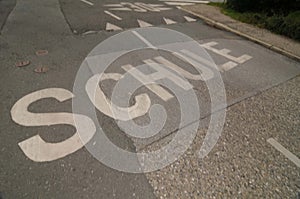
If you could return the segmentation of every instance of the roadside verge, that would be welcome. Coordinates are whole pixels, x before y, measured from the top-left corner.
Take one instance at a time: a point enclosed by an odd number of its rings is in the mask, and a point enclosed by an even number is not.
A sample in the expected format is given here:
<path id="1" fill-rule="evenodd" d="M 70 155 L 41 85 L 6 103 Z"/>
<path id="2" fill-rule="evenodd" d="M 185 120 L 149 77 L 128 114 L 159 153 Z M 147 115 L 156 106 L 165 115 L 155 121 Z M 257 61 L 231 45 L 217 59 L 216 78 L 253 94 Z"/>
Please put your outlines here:
<path id="1" fill-rule="evenodd" d="M 189 6 L 183 6 L 179 8 L 196 16 L 197 16 L 203 20 L 209 25 L 231 32 L 248 39 L 254 42 L 264 46 L 272 50 L 291 58 L 295 60 L 300 61 L 300 43 L 286 37 L 272 33 L 265 29 L 259 28 L 255 26 L 237 21 L 228 16 L 224 15 L 218 7 L 201 4 L 197 5 Z"/>

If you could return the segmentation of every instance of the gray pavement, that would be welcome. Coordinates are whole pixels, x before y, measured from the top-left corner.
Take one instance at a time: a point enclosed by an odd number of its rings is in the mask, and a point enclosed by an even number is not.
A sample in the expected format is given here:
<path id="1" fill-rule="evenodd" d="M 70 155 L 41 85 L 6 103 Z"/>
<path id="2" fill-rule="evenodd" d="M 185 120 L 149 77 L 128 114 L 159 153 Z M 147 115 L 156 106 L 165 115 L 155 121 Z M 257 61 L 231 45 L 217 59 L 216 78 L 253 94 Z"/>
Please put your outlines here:
<path id="1" fill-rule="evenodd" d="M 268 139 L 273 138 L 293 154 L 299 158 L 299 90 L 299 81 L 300 67 L 299 63 L 256 44 L 230 33 L 207 26 L 198 18 L 176 8 L 176 5 L 168 5 L 161 1 L 143 2 L 147 4 L 159 4 L 172 9 L 163 11 L 151 11 L 143 4 L 127 4 L 111 6 L 104 6 L 108 4 L 121 4 L 116 1 L 79 1 L 74 2 L 63 0 L 40 1 L 34 0 L 25 1 L 19 0 L 5 22 L 0 35 L 0 54 L 1 76 L 0 80 L 1 104 L 0 130 L 2 137 L 0 141 L 1 158 L 0 167 L 0 192 L 3 198 L 258 198 L 296 198 L 299 191 L 299 167 L 268 143 Z M 193 122 L 200 122 L 196 137 L 190 149 L 177 161 L 162 169 L 145 174 L 132 174 L 115 170 L 100 162 L 83 147 L 60 158 L 45 162 L 38 162 L 37 157 L 47 157 L 47 152 L 42 156 L 26 154 L 20 146 L 21 142 L 38 134 L 44 141 L 52 143 L 60 143 L 74 135 L 76 128 L 63 120 L 51 125 L 36 117 L 37 124 L 17 124 L 13 119 L 12 108 L 18 100 L 31 93 L 48 88 L 61 88 L 73 92 L 73 85 L 79 68 L 87 55 L 102 41 L 127 29 L 139 27 L 138 19 L 153 25 L 181 32 L 191 37 L 205 48 L 219 68 L 225 85 L 227 98 L 227 116 L 223 131 L 215 147 L 203 160 L 198 155 L 210 119 L 214 113 L 210 108 L 211 104 L 205 82 L 190 80 L 199 101 L 201 119 Z M 177 99 L 172 99 L 166 102 L 146 87 L 141 87 L 133 95 L 148 93 L 152 103 L 162 104 L 166 109 L 167 122 L 159 134 L 147 139 L 139 139 L 126 135 L 114 119 L 98 110 L 96 119 L 87 113 L 95 107 L 90 103 L 79 113 L 94 119 L 94 123 L 99 122 L 106 135 L 116 146 L 131 151 L 147 151 L 159 148 L 169 143 L 178 129 L 180 110 Z M 107 72 L 124 73 L 122 66 L 129 64 L 136 67 L 148 59 L 154 59 L 160 56 L 178 65 L 192 74 L 196 73 L 192 66 L 167 52 L 148 49 L 127 54 L 111 64 Z M 28 112 L 39 113 L 72 112 L 72 100 L 60 101 L 50 98 L 36 100 L 28 106 Z M 147 32 L 141 35 L 153 44 L 167 44 L 173 42 L 168 35 L 146 35 Z M 116 81 L 105 81 L 100 85 L 107 96 L 111 95 Z M 108 8 L 129 8 L 134 11 L 107 10 L 123 19 L 119 20 L 103 12 Z M 145 114 L 134 121 L 141 125 L 149 124 L 149 115 Z M 15 62 L 28 60 L 32 63 L 25 67 L 16 67 Z M 36 73 L 33 69 L 42 66 L 50 68 L 46 73 Z M 106 31 L 107 22 L 122 29 L 111 31 Z M 38 56 L 34 52 L 44 49 L 48 51 L 48 55 Z M 90 78 L 93 74 L 87 67 L 84 79 Z M 177 22 L 168 24 L 163 18 L 167 18 Z M 119 45 L 109 46 L 122 48 L 126 41 Z M 85 92 L 85 84 L 78 90 Z M 5 10 L 11 10 L 11 5 L 5 6 Z M 184 17 L 189 17 L 197 21 L 189 21 Z M 87 145 L 94 144 L 94 138 Z M 119 106 L 126 106 L 121 101 Z M 134 104 L 133 96 L 130 103 Z M 84 99 L 89 97 L 84 93 Z M 97 31 L 85 33 L 91 30 Z"/>
<path id="2" fill-rule="evenodd" d="M 0 30 L 1 30 L 9 14 L 12 10 L 14 7 L 16 3 L 16 1 L 3 0 L 1 1 L 0 2 Z"/>
<path id="3" fill-rule="evenodd" d="M 290 151 L 299 157 L 299 83 L 300 79 L 299 76 L 285 83 L 242 101 L 228 108 L 225 126 L 222 136 L 213 150 L 206 159 L 200 160 L 197 154 L 197 149 L 201 146 L 206 129 L 200 129 L 194 143 L 189 151 L 177 161 L 165 168 L 159 171 L 147 174 L 148 177 L 155 190 L 156 195 L 163 198 L 296 198 L 299 193 L 299 169 L 296 165 L 270 145 L 267 140 L 271 138 L 275 139 Z M 158 146 L 153 145 L 148 148 L 154 148 Z M 166 142 L 166 139 L 160 142 L 162 143 Z"/>

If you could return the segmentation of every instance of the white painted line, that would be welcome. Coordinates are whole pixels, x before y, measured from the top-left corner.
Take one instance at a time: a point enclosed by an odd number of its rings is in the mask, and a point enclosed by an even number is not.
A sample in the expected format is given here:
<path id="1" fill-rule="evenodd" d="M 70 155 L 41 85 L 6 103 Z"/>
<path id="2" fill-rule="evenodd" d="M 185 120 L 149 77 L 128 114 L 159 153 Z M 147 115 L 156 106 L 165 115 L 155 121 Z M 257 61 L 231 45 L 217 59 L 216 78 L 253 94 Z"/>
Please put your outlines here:
<path id="1" fill-rule="evenodd" d="M 156 7 L 165 6 L 162 4 L 148 4 L 149 6 Z"/>
<path id="2" fill-rule="evenodd" d="M 167 101 L 175 97 L 166 90 L 159 85 L 157 84 L 155 84 L 155 80 L 159 78 L 158 72 L 150 75 L 145 75 L 131 65 L 128 65 L 130 64 L 122 66 L 122 67 L 125 71 L 129 73 L 133 76 L 139 81 L 146 87 L 162 99 L 162 100 Z"/>
<path id="3" fill-rule="evenodd" d="M 105 80 L 113 80 L 118 81 L 124 76 L 118 73 L 103 73 L 99 74 L 96 74 L 87 81 L 85 89 L 90 99 L 96 108 L 103 113 L 108 116 L 115 119 L 115 120 L 128 121 L 146 114 L 148 112 L 151 105 L 151 100 L 147 94 L 142 94 L 135 96 L 135 104 L 129 107 L 120 107 L 111 102 L 106 96 L 100 87 L 98 82 Z"/>
<path id="4" fill-rule="evenodd" d="M 227 54 L 231 52 L 231 50 L 224 48 L 225 49 L 221 49 L 220 52 L 220 53 L 225 54 Z"/>
<path id="5" fill-rule="evenodd" d="M 138 23 L 140 27 L 149 27 L 153 26 L 153 25 L 144 21 L 137 19 Z"/>
<path id="6" fill-rule="evenodd" d="M 158 48 L 154 46 L 147 40 L 138 33 L 135 31 L 130 31 L 135 35 L 149 47 L 155 49 L 156 49 Z"/>
<path id="7" fill-rule="evenodd" d="M 184 53 L 182 54 L 189 56 L 187 57 L 193 58 L 193 59 L 198 61 L 198 62 L 202 63 L 206 66 L 213 68 L 215 68 L 215 64 L 214 66 L 213 62 L 210 61 L 189 51 L 189 50 L 184 49 L 180 51 L 182 52 L 180 53 Z M 183 56 L 179 53 L 172 53 L 176 56 L 180 58 Z"/>
<path id="8" fill-rule="evenodd" d="M 209 50 L 226 58 L 233 61 L 241 64 L 251 59 L 253 57 L 246 54 L 243 55 L 239 57 L 235 57 L 229 54 L 227 54 L 231 51 L 227 49 L 218 50 L 220 49 L 217 49 L 212 47 L 218 44 L 217 42 L 209 42 L 207 43 L 199 45 Z"/>
<path id="9" fill-rule="evenodd" d="M 143 3 L 139 2 L 136 2 L 135 5 L 141 8 L 146 10 L 147 11 L 156 12 L 160 12 L 160 9 L 156 7 L 150 6 L 150 4 Z"/>
<path id="10" fill-rule="evenodd" d="M 148 6 L 159 9 L 160 11 L 171 10 L 174 8 L 168 7 L 164 7 L 163 8 L 164 4 L 148 4 Z"/>
<path id="11" fill-rule="evenodd" d="M 117 16 L 117 15 L 114 14 L 110 12 L 105 10 L 104 13 L 105 13 L 118 20 L 122 20 L 122 18 Z"/>
<path id="12" fill-rule="evenodd" d="M 123 29 L 113 24 L 109 23 L 107 23 L 106 26 L 106 30 L 121 30 Z"/>
<path id="13" fill-rule="evenodd" d="M 166 24 L 176 24 L 177 22 L 167 18 L 163 17 L 164 20 Z"/>
<path id="14" fill-rule="evenodd" d="M 91 6 L 95 5 L 91 2 L 87 0 L 80 0 L 80 1 L 85 3 Z"/>
<path id="15" fill-rule="evenodd" d="M 119 4 L 106 4 L 103 6 L 108 7 L 123 7 L 123 5 Z"/>
<path id="16" fill-rule="evenodd" d="M 124 7 L 122 8 L 109 8 L 109 10 L 120 11 L 133 11 L 129 8 Z"/>
<path id="17" fill-rule="evenodd" d="M 220 66 L 221 71 L 223 71 L 224 72 L 232 69 L 238 65 L 237 63 L 230 61 L 228 62 L 227 62 L 224 64 Z"/>
<path id="18" fill-rule="evenodd" d="M 195 3 L 189 3 L 175 2 L 166 2 L 164 3 L 168 5 L 179 6 L 184 6 L 191 5 L 195 5 Z"/>
<path id="19" fill-rule="evenodd" d="M 167 78 L 177 85 L 178 86 L 186 90 L 189 90 L 193 88 L 193 86 L 187 81 L 180 77 L 174 73 L 171 72 L 164 67 L 161 66 L 161 65 L 154 61 L 150 59 L 145 59 L 147 60 L 143 60 L 143 62 L 152 68 L 156 71 L 158 72 L 154 73 L 156 75 L 151 74 L 150 76 L 154 76 L 158 77 L 155 79 L 163 79 Z"/>
<path id="20" fill-rule="evenodd" d="M 175 2 L 190 3 L 196 3 L 205 4 L 209 3 L 209 1 L 205 1 L 193 0 L 160 0 L 158 1 L 167 2 Z"/>
<path id="21" fill-rule="evenodd" d="M 213 66 L 213 64 L 201 57 L 187 50 L 181 50 L 181 53 L 174 52 L 173 54 L 182 60 L 187 62 L 193 66 L 201 71 L 201 80 L 206 81 L 213 78 L 214 76 L 213 71 L 208 67 L 206 66 Z M 184 54 L 181 54 L 182 53 Z"/>
<path id="22" fill-rule="evenodd" d="M 172 10 L 172 8 L 162 7 L 157 9 L 161 10 L 160 11 Z"/>
<path id="23" fill-rule="evenodd" d="M 197 20 L 188 16 L 184 16 L 185 20 L 189 22 L 193 22 L 197 21 Z"/>
<path id="24" fill-rule="evenodd" d="M 190 73 L 190 72 L 183 69 L 177 65 L 166 59 L 160 56 L 154 58 L 156 61 L 169 68 L 180 74 L 189 79 L 196 80 L 200 80 L 202 79 L 201 75 L 197 75 Z"/>
<path id="25" fill-rule="evenodd" d="M 270 144 L 276 149 L 284 155 L 290 160 L 297 166 L 300 167 L 300 159 L 285 148 L 279 143 L 274 139 L 272 138 L 270 138 L 266 141 Z"/>

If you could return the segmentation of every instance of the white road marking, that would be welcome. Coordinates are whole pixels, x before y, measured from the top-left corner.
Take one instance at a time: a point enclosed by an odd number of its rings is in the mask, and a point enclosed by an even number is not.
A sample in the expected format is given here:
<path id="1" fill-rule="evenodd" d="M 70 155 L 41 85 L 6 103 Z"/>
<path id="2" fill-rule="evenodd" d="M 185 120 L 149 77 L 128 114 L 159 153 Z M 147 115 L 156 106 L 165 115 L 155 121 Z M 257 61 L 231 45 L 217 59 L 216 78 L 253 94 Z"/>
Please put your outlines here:
<path id="1" fill-rule="evenodd" d="M 174 8 L 168 7 L 162 7 L 165 5 L 161 4 L 148 4 L 149 6 L 159 9 L 161 11 L 171 10 Z"/>
<path id="2" fill-rule="evenodd" d="M 128 64 L 121 67 L 125 70 L 125 71 L 129 73 L 133 76 L 139 81 L 146 87 L 162 99 L 162 100 L 167 101 L 170 99 L 172 99 L 174 96 L 169 93 L 169 92 L 159 85 L 154 82 L 159 78 L 157 74 L 159 73 L 155 73 L 150 75 L 145 75 L 137 69 L 131 65 Z"/>
<path id="3" fill-rule="evenodd" d="M 201 80 L 206 81 L 213 78 L 214 77 L 214 73 L 213 72 L 209 67 L 214 67 L 212 63 L 197 55 L 187 50 L 181 50 L 181 53 L 173 53 L 174 55 L 183 60 L 187 62 L 202 72 L 201 76 Z"/>
<path id="4" fill-rule="evenodd" d="M 136 12 L 147 12 L 147 10 L 141 7 L 134 4 L 135 3 L 127 2 L 122 2 L 121 4 L 124 6 L 128 6 L 133 10 Z"/>
<path id="5" fill-rule="evenodd" d="M 149 27 L 153 26 L 153 25 L 147 22 L 137 19 L 138 23 L 140 27 Z"/>
<path id="6" fill-rule="evenodd" d="M 165 5 L 162 4 L 149 4 L 150 6 L 155 7 L 160 7 Z"/>
<path id="7" fill-rule="evenodd" d="M 105 13 L 118 20 L 122 20 L 122 18 L 110 12 L 105 10 L 104 13 Z"/>
<path id="8" fill-rule="evenodd" d="M 194 0 L 160 0 L 158 1 L 167 2 L 175 2 L 190 3 L 195 3 L 206 4 L 210 2 L 208 1 Z"/>
<path id="9" fill-rule="evenodd" d="M 238 65 L 237 63 L 230 61 L 228 62 L 227 62 L 224 64 L 220 66 L 221 71 L 223 72 L 228 71 L 232 69 Z"/>
<path id="10" fill-rule="evenodd" d="M 122 30 L 122 28 L 110 23 L 106 23 L 106 30 Z"/>
<path id="11" fill-rule="evenodd" d="M 300 159 L 292 153 L 285 148 L 279 143 L 274 139 L 272 138 L 270 138 L 266 141 L 270 144 L 276 149 L 280 152 L 295 164 L 296 166 L 300 167 Z"/>
<path id="12" fill-rule="evenodd" d="M 188 82 L 184 79 L 166 69 L 159 64 L 154 61 L 150 59 L 146 59 L 148 60 L 143 60 L 144 64 L 145 63 L 158 72 L 158 74 L 160 77 L 160 79 L 168 78 L 170 80 L 178 86 L 186 90 L 189 90 L 193 88 L 193 86 Z"/>
<path id="13" fill-rule="evenodd" d="M 151 101 L 148 95 L 146 93 L 135 96 L 135 104 L 128 108 L 120 107 L 112 103 L 106 96 L 99 86 L 99 82 L 105 80 L 109 80 L 119 81 L 122 77 L 122 75 L 118 73 L 103 73 L 101 74 L 97 74 L 92 77 L 87 81 L 85 89 L 90 99 L 96 108 L 103 113 L 108 116 L 117 120 L 126 121 L 145 115 L 149 110 L 151 105 Z"/>
<path id="14" fill-rule="evenodd" d="M 80 1 L 85 3 L 91 6 L 95 5 L 91 2 L 87 0 L 80 0 Z"/>
<path id="15" fill-rule="evenodd" d="M 28 158 L 36 162 L 43 162 L 52 161 L 69 155 L 82 148 L 93 136 L 96 131 L 96 128 L 92 120 L 88 117 L 84 115 L 64 112 L 52 113 L 33 113 L 28 111 L 28 107 L 35 102 L 47 98 L 53 98 L 61 102 L 68 100 L 75 96 L 70 91 L 60 88 L 48 88 L 31 93 L 18 100 L 11 109 L 11 116 L 13 121 L 23 126 L 46 126 L 64 124 L 71 125 L 76 128 L 76 132 L 70 137 L 58 143 L 48 142 L 45 141 L 38 135 L 33 136 L 17 144 Z"/>
<path id="16" fill-rule="evenodd" d="M 177 2 L 165 2 L 165 4 L 175 6 L 184 6 L 191 5 L 195 5 L 195 3 L 191 3 Z"/>
<path id="17" fill-rule="evenodd" d="M 200 80 L 202 79 L 201 75 L 198 74 L 198 75 L 193 74 L 183 69 L 179 66 L 164 58 L 165 57 L 157 56 L 159 57 L 155 57 L 154 59 L 159 62 L 163 65 L 170 68 L 171 69 L 180 74 L 189 79 L 196 80 Z"/>
<path id="18" fill-rule="evenodd" d="M 149 47 L 155 49 L 157 49 L 157 47 L 153 46 L 151 43 L 138 33 L 135 31 L 130 31 L 135 35 Z"/>
<path id="19" fill-rule="evenodd" d="M 150 6 L 152 5 L 150 4 L 143 3 L 139 2 L 136 2 L 135 5 L 147 10 L 153 12 L 160 12 L 161 10 L 157 7 Z"/>
<path id="20" fill-rule="evenodd" d="M 197 21 L 197 20 L 188 16 L 184 16 L 185 20 L 189 22 L 193 22 Z"/>
<path id="21" fill-rule="evenodd" d="M 109 8 L 109 10 L 116 11 L 132 11 L 130 8 L 122 7 L 118 8 Z"/>
<path id="22" fill-rule="evenodd" d="M 208 42 L 210 43 L 201 44 L 201 46 L 213 52 L 233 61 L 241 64 L 251 59 L 252 57 L 246 54 L 243 55 L 239 57 L 235 57 L 231 55 L 227 54 L 231 51 L 227 49 L 225 49 L 219 50 L 212 47 L 213 46 L 217 45 L 219 43 L 215 42 Z"/>
<path id="23" fill-rule="evenodd" d="M 144 12 L 158 12 L 167 10 L 171 10 L 174 8 L 167 7 L 163 7 L 166 5 L 162 4 L 150 4 L 139 2 L 132 3 L 130 2 L 122 2 L 119 4 L 107 4 L 103 5 L 106 7 L 110 7 L 109 10 L 120 11 L 127 11 Z"/>
<path id="24" fill-rule="evenodd" d="M 120 4 L 104 4 L 105 7 L 124 7 Z"/>
<path id="25" fill-rule="evenodd" d="M 172 8 L 164 7 L 158 8 L 160 11 L 172 10 Z"/>
<path id="26" fill-rule="evenodd" d="M 185 49 L 184 49 L 180 51 L 182 52 L 180 53 L 172 53 L 176 56 L 181 59 L 182 59 L 181 53 L 185 54 L 186 55 L 191 56 L 189 57 L 197 56 L 196 60 L 209 67 L 214 68 L 215 68 L 215 67 L 212 62 L 208 60 L 196 55 L 193 52 L 191 55 L 191 52 Z"/>
<path id="27" fill-rule="evenodd" d="M 167 18 L 163 17 L 163 18 L 165 22 L 165 23 L 169 25 L 170 24 L 176 24 L 177 22 Z"/>

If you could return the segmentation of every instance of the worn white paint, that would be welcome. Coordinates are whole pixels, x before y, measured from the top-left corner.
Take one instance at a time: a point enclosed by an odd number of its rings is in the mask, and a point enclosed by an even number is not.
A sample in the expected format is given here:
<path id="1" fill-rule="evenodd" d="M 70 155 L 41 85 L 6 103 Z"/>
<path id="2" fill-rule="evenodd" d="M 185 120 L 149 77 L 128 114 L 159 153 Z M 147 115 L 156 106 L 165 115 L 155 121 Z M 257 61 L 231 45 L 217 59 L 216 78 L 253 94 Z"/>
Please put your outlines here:
<path id="1" fill-rule="evenodd" d="M 154 59 L 163 65 L 171 69 L 180 74 L 186 78 L 193 80 L 202 80 L 202 78 L 200 74 L 198 74 L 196 75 L 189 72 L 183 69 L 179 66 L 164 58 L 165 57 L 157 56 L 159 57 L 155 57 Z"/>
<path id="2" fill-rule="evenodd" d="M 130 73 L 133 77 L 139 81 L 146 87 L 162 99 L 162 100 L 167 101 L 172 98 L 175 97 L 166 90 L 159 85 L 158 85 L 154 82 L 159 79 L 160 79 L 160 75 L 157 74 L 159 73 L 155 73 L 150 75 L 145 75 L 137 69 L 131 65 L 128 64 L 121 67 L 127 72 Z"/>
<path id="3" fill-rule="evenodd" d="M 172 20 L 168 18 L 163 17 L 163 19 L 165 22 L 165 23 L 169 25 L 170 24 L 176 24 L 177 22 Z"/>
<path id="4" fill-rule="evenodd" d="M 147 10 L 139 6 L 134 4 L 135 3 L 127 2 L 123 2 L 121 3 L 123 6 L 127 6 L 131 9 L 136 12 L 147 12 Z"/>
<path id="5" fill-rule="evenodd" d="M 201 80 L 204 81 L 206 81 L 213 78 L 214 76 L 213 72 L 210 68 L 210 67 L 214 67 L 213 63 L 212 63 L 197 55 L 187 50 L 181 50 L 181 53 L 172 53 L 176 56 L 184 61 L 185 61 L 194 66 L 194 67 L 202 72 L 201 76 Z"/>
<path id="6" fill-rule="evenodd" d="M 160 10 L 161 11 L 172 10 L 172 8 L 170 7 L 164 7 L 164 5 L 162 4 L 147 4 L 152 7 Z"/>
<path id="7" fill-rule="evenodd" d="M 206 4 L 210 2 L 208 1 L 194 0 L 160 0 L 158 1 L 167 2 L 176 2 L 189 3 L 193 3 Z"/>
<path id="8" fill-rule="evenodd" d="M 160 12 L 161 10 L 156 7 L 151 6 L 151 4 L 148 4 L 140 2 L 136 2 L 135 5 L 140 7 L 148 11 L 155 12 Z"/>
<path id="9" fill-rule="evenodd" d="M 220 71 L 224 72 L 227 71 L 231 70 L 232 69 L 237 66 L 238 66 L 238 64 L 234 62 L 230 61 L 228 62 L 227 62 L 221 65 L 220 67 Z"/>
<path id="10" fill-rule="evenodd" d="M 105 13 L 118 20 L 122 20 L 122 18 L 110 12 L 105 10 L 104 13 Z"/>
<path id="11" fill-rule="evenodd" d="M 195 3 L 191 3 L 177 2 L 165 2 L 165 4 L 175 6 L 182 6 L 195 5 Z"/>
<path id="12" fill-rule="evenodd" d="M 122 28 L 113 24 L 109 23 L 106 23 L 106 30 L 122 30 Z"/>
<path id="13" fill-rule="evenodd" d="M 150 59 L 145 59 L 147 60 L 143 60 L 143 62 L 150 66 L 150 67 L 156 71 L 157 71 L 155 74 L 155 79 L 157 80 L 164 79 L 168 79 L 172 81 L 174 83 L 179 87 L 183 88 L 185 90 L 189 90 L 193 88 L 193 87 L 189 82 L 175 74 L 176 73 L 171 72 L 163 67 L 161 65 L 154 61 Z M 153 75 L 152 73 L 151 75 Z"/>
<path id="14" fill-rule="evenodd" d="M 80 1 L 89 5 L 92 6 L 95 4 L 87 0 L 80 0 Z"/>
<path id="15" fill-rule="evenodd" d="M 115 11 L 133 11 L 129 8 L 123 7 L 119 8 L 111 8 L 108 10 Z"/>
<path id="16" fill-rule="evenodd" d="M 300 167 L 300 159 L 295 155 L 289 151 L 274 139 L 272 138 L 270 138 L 266 141 L 270 144 L 277 150 L 280 152 L 291 161 L 298 167 Z"/>
<path id="17" fill-rule="evenodd" d="M 120 11 L 126 11 L 143 12 L 158 12 L 168 10 L 172 10 L 172 8 L 168 7 L 163 7 L 166 5 L 160 4 L 150 4 L 139 2 L 131 3 L 133 2 L 122 2 L 119 4 L 107 4 L 103 5 L 106 7 L 110 7 L 109 10 Z"/>
<path id="18" fill-rule="evenodd" d="M 246 54 L 243 55 L 239 57 L 235 57 L 229 54 L 230 52 L 230 50 L 226 49 L 222 49 L 220 50 L 212 47 L 218 44 L 217 42 L 208 42 L 210 43 L 201 44 L 201 46 L 207 49 L 228 59 L 241 64 L 251 59 L 252 57 Z"/>
<path id="19" fill-rule="evenodd" d="M 36 135 L 23 141 L 18 144 L 26 156 L 33 161 L 39 162 L 52 161 L 73 153 L 83 147 L 93 136 L 96 131 L 96 128 L 93 122 L 89 117 L 82 115 L 63 112 L 57 113 L 32 113 L 28 111 L 29 105 L 39 100 L 47 98 L 54 98 L 59 101 L 62 102 L 72 98 L 73 94 L 69 91 L 61 88 L 48 88 L 31 93 L 18 100 L 11 109 L 11 114 L 12 120 L 18 124 L 25 126 L 46 126 L 62 124 L 72 125 L 77 129 L 76 133 L 68 139 L 58 143 L 50 143 L 45 141 L 38 135 Z M 80 133 L 81 137 L 78 137 Z M 82 135 L 86 135 L 83 138 Z"/>
<path id="20" fill-rule="evenodd" d="M 153 46 L 147 39 L 142 36 L 137 32 L 135 31 L 130 31 L 136 36 L 149 47 L 155 49 L 158 47 Z"/>
<path id="21" fill-rule="evenodd" d="M 140 27 L 149 27 L 153 26 L 153 25 L 147 22 L 137 19 L 137 21 Z"/>
<path id="22" fill-rule="evenodd" d="M 149 110 L 151 104 L 151 100 L 147 94 L 140 94 L 135 97 L 135 102 L 136 102 L 133 106 L 126 108 L 120 107 L 114 104 L 106 97 L 104 93 L 99 86 L 99 82 L 110 79 L 112 80 L 119 81 L 122 77 L 122 75 L 117 73 L 104 73 L 100 74 L 96 74 L 88 80 L 85 88 L 88 95 L 90 99 L 96 108 L 104 114 L 108 116 L 117 120 L 126 121 L 139 117 L 146 114 Z"/>
<path id="23" fill-rule="evenodd" d="M 184 16 L 185 20 L 188 22 L 193 22 L 197 21 L 197 20 L 188 16 Z"/>

